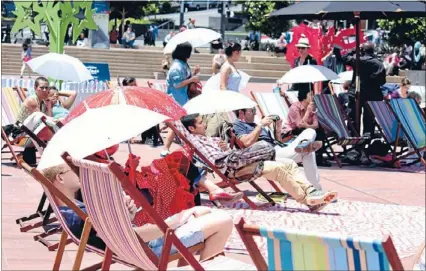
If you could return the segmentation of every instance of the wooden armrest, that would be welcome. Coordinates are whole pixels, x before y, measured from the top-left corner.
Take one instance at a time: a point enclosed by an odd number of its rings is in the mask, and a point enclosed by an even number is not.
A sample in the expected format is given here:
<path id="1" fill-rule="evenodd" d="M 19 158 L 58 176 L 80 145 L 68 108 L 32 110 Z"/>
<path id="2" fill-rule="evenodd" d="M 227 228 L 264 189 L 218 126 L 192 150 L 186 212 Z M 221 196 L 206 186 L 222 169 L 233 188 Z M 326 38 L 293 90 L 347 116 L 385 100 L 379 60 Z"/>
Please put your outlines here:
<path id="1" fill-rule="evenodd" d="M 188 248 L 189 252 L 193 254 L 203 249 L 205 246 L 204 242 L 203 242 Z M 179 259 L 183 257 L 182 256 L 178 251 L 177 253 L 170 255 L 168 261 L 171 262 Z"/>

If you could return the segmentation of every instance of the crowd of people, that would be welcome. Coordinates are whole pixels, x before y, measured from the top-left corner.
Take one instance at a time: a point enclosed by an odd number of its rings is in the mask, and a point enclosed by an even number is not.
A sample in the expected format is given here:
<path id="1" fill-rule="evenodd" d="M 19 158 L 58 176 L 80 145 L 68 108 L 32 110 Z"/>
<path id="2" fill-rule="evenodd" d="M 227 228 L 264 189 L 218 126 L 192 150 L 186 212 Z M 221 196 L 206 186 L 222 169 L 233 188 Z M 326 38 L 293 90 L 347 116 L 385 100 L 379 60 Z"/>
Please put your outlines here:
<path id="1" fill-rule="evenodd" d="M 319 166 L 330 167 L 324 156 L 324 145 L 325 133 L 318 121 L 312 95 L 330 92 L 325 83 L 323 89 L 316 90 L 312 83 L 293 84 L 288 91 L 298 91 L 297 100 L 290 107 L 287 119 L 281 119 L 277 116 L 266 116 L 259 120 L 256 119 L 256 108 L 242 108 L 233 112 L 204 115 L 190 114 L 175 122 L 176 128 L 199 150 L 205 155 L 208 161 L 227 176 L 241 182 L 250 181 L 263 177 L 277 184 L 295 200 L 313 212 L 318 212 L 337 199 L 339 192 L 323 190 L 320 180 Z M 370 114 L 366 113 L 366 102 L 398 98 L 412 98 L 420 103 L 421 96 L 409 91 L 411 83 L 406 77 L 401 82 L 400 89 L 383 94 L 382 86 L 386 83 L 386 74 L 394 71 L 399 62 L 395 60 L 396 56 L 390 61 L 395 66 L 387 67 L 374 55 L 374 44 L 364 44 L 360 64 L 360 97 L 355 97 L 353 80 L 345 83 L 346 92 L 340 94 L 339 99 L 348 111 L 351 119 L 355 119 L 355 99 L 359 99 L 359 111 L 363 113 L 363 135 L 368 136 L 374 135 L 374 123 Z M 201 260 L 208 259 L 222 252 L 225 245 L 232 232 L 233 224 L 231 216 L 223 211 L 200 206 L 199 198 L 193 202 L 193 207 L 164 218 L 169 227 L 176 230 L 176 236 L 188 247 L 204 242 L 200 255 Z M 195 65 L 192 70 L 188 63 L 194 50 L 189 42 L 177 44 L 172 54 L 161 64 L 166 73 L 167 93 L 181 106 L 201 94 L 200 67 Z M 43 113 L 53 125 L 64 120 L 76 98 L 76 91 L 59 91 L 42 76 L 35 80 L 35 94 L 27 97 L 20 108 L 18 119 L 23 124 Z M 219 48 L 212 60 L 212 76 L 219 74 L 219 91 L 229 91 L 240 92 L 242 76 L 237 66 L 243 49 L 240 43 L 229 42 L 224 49 Z M 243 192 L 226 192 L 207 177 L 205 166 L 190 160 L 189 170 L 184 176 L 194 190 L 202 188 L 208 192 L 210 200 L 222 203 L 235 203 L 243 198 Z M 80 189 L 79 177 L 65 164 L 43 169 L 42 174 L 60 191 L 71 199 L 86 213 L 86 208 L 83 202 L 75 196 Z M 133 199 L 126 194 L 122 196 L 137 235 L 160 257 L 165 240 L 162 233 L 155 224 L 136 225 L 138 209 Z M 325 66 L 337 73 L 345 71 L 347 66 L 355 68 L 356 62 L 353 51 L 341 56 L 339 47 L 335 46 L 322 60 Z M 68 226 L 77 237 L 81 236 L 85 222 L 59 198 L 54 198 Z M 294 62 L 294 67 L 318 64 L 309 52 L 310 44 L 308 39 L 302 36 L 296 45 L 299 55 Z M 232 131 L 241 143 L 240 149 L 231 147 L 220 135 L 224 122 L 232 124 Z M 25 148 L 22 159 L 31 166 L 36 164 L 36 150 L 32 142 L 28 140 L 21 145 Z M 117 145 L 89 156 L 97 162 L 109 163 L 118 149 Z M 120 39 L 123 47 L 134 48 L 135 35 L 129 23 Z M 169 126 L 161 155 L 165 159 L 174 154 L 169 150 L 176 135 Z M 140 157 L 132 156 L 122 168 L 124 173 L 129 174 L 130 170 L 138 168 Z M 421 65 L 424 60 L 424 48 L 416 42 L 414 53 L 415 66 Z M 22 50 L 23 67 L 21 77 L 31 56 L 31 44 L 24 43 Z M 105 250 L 105 242 L 92 231 L 89 238 L 89 244 Z M 153 137 L 154 145 L 159 143 L 157 126 L 141 135 L 143 143 L 149 137 Z M 153 206 L 154 195 L 137 181 L 136 186 Z M 43 141 L 49 141 L 53 135 L 51 129 L 44 129 L 36 135 Z M 137 86 L 136 78 L 127 77 L 122 82 L 122 86 Z M 279 51 L 285 52 L 287 42 L 282 35 Z M 175 33 L 171 31 L 162 44 L 166 46 Z M 194 28 L 195 21 L 190 19 L 188 25 L 180 29 Z M 8 128 L 8 135 L 21 136 Z M 141 177 L 146 167 L 136 172 Z M 151 41 L 156 39 L 153 27 Z M 173 246 L 169 254 L 178 252 Z M 34 131 L 42 122 L 36 121 Z M 84 44 L 84 33 L 81 38 Z"/>

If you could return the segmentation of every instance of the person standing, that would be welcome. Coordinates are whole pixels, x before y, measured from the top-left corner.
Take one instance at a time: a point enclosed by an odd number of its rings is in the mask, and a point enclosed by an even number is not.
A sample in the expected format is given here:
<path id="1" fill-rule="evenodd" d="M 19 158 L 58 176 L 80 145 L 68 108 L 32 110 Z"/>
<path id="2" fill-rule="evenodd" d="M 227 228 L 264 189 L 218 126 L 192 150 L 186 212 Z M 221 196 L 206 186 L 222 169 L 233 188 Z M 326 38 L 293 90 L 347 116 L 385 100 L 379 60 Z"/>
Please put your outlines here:
<path id="1" fill-rule="evenodd" d="M 188 92 L 192 84 L 197 84 L 201 81 L 197 75 L 200 70 L 199 66 L 196 66 L 193 74 L 188 64 L 188 61 L 192 52 L 192 45 L 188 42 L 184 42 L 186 43 L 178 44 L 172 54 L 172 58 L 173 60 L 169 70 L 166 78 L 167 90 L 167 94 L 171 95 L 179 105 L 183 106 L 189 101 Z M 171 146 L 174 137 L 174 133 L 170 130 L 165 140 L 164 145 L 164 150 L 161 152 L 161 156 L 165 156 L 169 154 L 169 150 Z"/>
<path id="2" fill-rule="evenodd" d="M 167 44 L 171 39 L 174 35 L 174 31 L 171 31 L 164 39 L 163 43 L 163 47 L 166 47 Z"/>
<path id="3" fill-rule="evenodd" d="M 297 50 L 299 54 L 299 58 L 298 56 L 294 61 L 293 69 L 294 68 L 304 65 L 317 65 L 317 62 L 313 56 L 309 54 L 308 50 L 310 47 L 309 39 L 304 35 L 302 34 L 301 38 L 299 39 L 297 44 L 296 45 Z M 291 91 L 298 91 L 301 89 L 308 89 L 313 90 L 313 84 L 309 83 L 296 83 L 292 85 L 292 87 L 288 90 Z"/>
<path id="4" fill-rule="evenodd" d="M 23 74 L 27 65 L 26 63 L 32 59 L 32 50 L 31 41 L 30 39 L 26 39 L 22 45 L 22 49 L 21 58 L 23 62 L 22 68 L 21 69 L 20 78 L 23 78 Z M 31 70 L 32 69 L 28 68 L 28 73 L 30 79 L 31 77 Z"/>
<path id="5" fill-rule="evenodd" d="M 224 55 L 224 51 L 223 49 L 219 49 L 218 53 L 213 57 L 212 64 L 212 75 L 213 75 L 217 74 L 218 70 L 220 70 L 222 66 L 226 61 L 226 56 Z"/>
<path id="6" fill-rule="evenodd" d="M 374 122 L 372 116 L 368 113 L 367 104 L 368 101 L 381 101 L 384 97 L 381 88 L 386 82 L 386 71 L 382 62 L 374 55 L 374 44 L 370 43 L 362 44 L 362 56 L 360 57 L 359 76 L 360 80 L 359 107 L 358 111 L 360 115 L 363 108 L 363 135 L 371 135 L 374 131 Z M 343 58 L 345 64 L 350 66 L 354 69 L 356 69 L 356 65 L 355 48 L 346 54 Z"/>
<path id="7" fill-rule="evenodd" d="M 241 55 L 241 46 L 239 43 L 235 43 L 231 42 L 225 49 L 225 54 L 228 60 L 222 65 L 220 73 L 221 74 L 220 83 L 220 90 L 231 90 L 237 92 L 241 91 L 239 88 L 241 80 L 241 76 L 237 69 L 235 65 L 239 59 Z"/>

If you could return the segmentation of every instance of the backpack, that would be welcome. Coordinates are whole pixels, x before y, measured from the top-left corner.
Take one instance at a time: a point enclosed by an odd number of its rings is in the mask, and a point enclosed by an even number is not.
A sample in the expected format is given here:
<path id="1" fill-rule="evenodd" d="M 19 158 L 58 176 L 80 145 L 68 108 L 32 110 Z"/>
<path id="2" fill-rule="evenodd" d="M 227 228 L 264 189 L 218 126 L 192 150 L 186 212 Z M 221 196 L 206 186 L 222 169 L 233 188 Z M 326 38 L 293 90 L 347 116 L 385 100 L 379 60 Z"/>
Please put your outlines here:
<path id="1" fill-rule="evenodd" d="M 254 170 L 253 174 L 239 178 L 242 180 L 253 181 L 260 177 L 263 170 L 264 161 L 268 161 L 275 160 L 275 150 L 273 145 L 265 141 L 259 141 L 249 147 L 244 149 L 231 152 L 227 158 L 226 163 L 227 169 L 225 174 L 229 177 L 235 177 L 235 173 L 239 170 L 245 167 L 253 164 L 257 164 Z"/>

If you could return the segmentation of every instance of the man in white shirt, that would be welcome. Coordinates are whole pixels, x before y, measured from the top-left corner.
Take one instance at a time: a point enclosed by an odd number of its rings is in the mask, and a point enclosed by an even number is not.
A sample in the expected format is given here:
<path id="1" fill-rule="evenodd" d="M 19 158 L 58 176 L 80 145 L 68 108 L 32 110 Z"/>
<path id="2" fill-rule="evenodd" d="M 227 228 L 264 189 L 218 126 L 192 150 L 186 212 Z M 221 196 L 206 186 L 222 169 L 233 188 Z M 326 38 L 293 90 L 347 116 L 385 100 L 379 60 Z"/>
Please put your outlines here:
<path id="1" fill-rule="evenodd" d="M 218 72 L 216 71 L 220 71 L 221 67 L 226 60 L 226 56 L 224 54 L 223 49 L 219 49 L 218 54 L 217 54 L 213 57 L 212 64 L 212 71 L 213 71 L 212 75 L 214 75 Z"/>
<path id="2" fill-rule="evenodd" d="M 122 38 L 122 46 L 123 48 L 127 48 L 127 45 L 130 48 L 134 48 L 135 37 L 135 33 L 133 32 L 131 27 L 129 26 L 124 34 Z"/>

